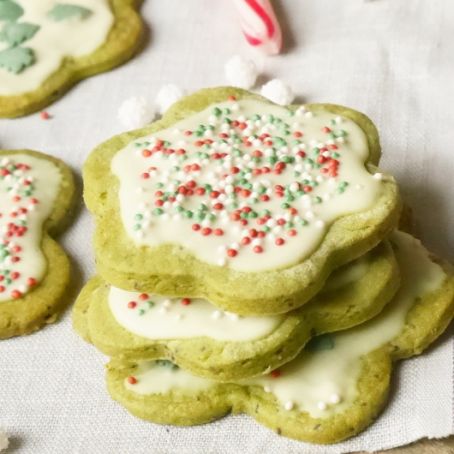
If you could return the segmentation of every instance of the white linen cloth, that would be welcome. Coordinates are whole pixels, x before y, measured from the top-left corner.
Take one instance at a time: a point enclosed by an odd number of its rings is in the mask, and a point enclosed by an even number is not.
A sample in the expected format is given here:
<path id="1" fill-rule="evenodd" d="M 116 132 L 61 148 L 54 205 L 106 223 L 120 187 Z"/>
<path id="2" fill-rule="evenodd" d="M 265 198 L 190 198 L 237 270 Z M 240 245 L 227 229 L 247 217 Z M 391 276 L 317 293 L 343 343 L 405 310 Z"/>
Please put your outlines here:
<path id="1" fill-rule="evenodd" d="M 414 209 L 426 244 L 449 259 L 454 260 L 454 210 L 452 184 L 454 173 L 454 2 L 450 0 L 376 0 L 370 3 L 359 0 L 276 0 L 289 53 L 276 57 L 254 57 L 264 75 L 263 80 L 278 77 L 289 83 L 304 101 L 342 103 L 367 113 L 379 127 L 384 151 L 382 166 L 397 176 L 406 199 Z M 109 398 L 105 390 L 102 355 L 86 344 L 71 330 L 69 309 L 62 321 L 31 336 L 0 342 L 0 423 L 12 439 L 10 452 L 41 454 L 78 453 L 296 453 L 325 454 L 385 448 L 401 445 L 425 436 L 440 437 L 453 433 L 453 375 L 454 341 L 446 335 L 428 354 L 397 366 L 390 404 L 378 421 L 360 436 L 338 445 L 319 447 L 282 438 L 245 416 L 230 417 L 210 425 L 191 428 L 165 427 L 146 423 L 133 417 Z M 96 144 L 122 131 L 115 114 L 120 103 L 129 96 L 138 95 L 152 99 L 163 84 L 174 82 L 191 91 L 203 87 L 223 84 L 224 63 L 234 54 L 250 55 L 228 0 L 147 0 L 141 10 L 150 28 L 147 47 L 129 64 L 81 83 L 48 110 L 55 118 L 45 122 L 37 115 L 15 120 L 0 120 L 0 148 L 32 148 L 59 156 L 69 163 L 78 174 L 87 155 Z M 78 288 L 95 271 L 91 246 L 92 221 L 84 208 L 62 240 L 74 260 L 74 278 Z"/>

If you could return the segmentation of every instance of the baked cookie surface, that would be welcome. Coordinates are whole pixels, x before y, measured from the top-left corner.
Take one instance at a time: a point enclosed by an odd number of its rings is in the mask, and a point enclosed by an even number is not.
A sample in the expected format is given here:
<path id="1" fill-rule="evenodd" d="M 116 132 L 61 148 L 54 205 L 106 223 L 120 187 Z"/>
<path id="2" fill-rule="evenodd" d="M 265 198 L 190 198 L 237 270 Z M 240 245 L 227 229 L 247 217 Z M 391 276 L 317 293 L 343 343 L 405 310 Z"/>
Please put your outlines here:
<path id="1" fill-rule="evenodd" d="M 363 257 L 338 269 L 329 277 L 323 290 L 307 305 L 289 314 L 264 317 L 243 317 L 220 310 L 205 300 L 185 298 L 169 298 L 156 295 L 134 293 L 111 287 L 98 277 L 93 278 L 82 291 L 74 307 L 73 320 L 76 331 L 103 352 L 121 362 L 155 359 L 167 359 L 197 375 L 224 381 L 257 375 L 276 368 L 294 358 L 310 338 L 318 334 L 346 329 L 359 324 L 377 315 L 391 299 L 399 286 L 399 271 L 390 244 L 385 241 Z"/>
<path id="2" fill-rule="evenodd" d="M 398 190 L 393 179 L 380 173 L 376 167 L 380 154 L 377 131 L 371 121 L 360 113 L 344 107 L 325 104 L 283 108 L 245 91 L 231 88 L 204 89 L 175 104 L 161 120 L 144 129 L 114 137 L 94 150 L 84 165 L 85 201 L 96 218 L 95 248 L 100 276 L 115 286 L 130 290 L 182 296 L 202 295 L 223 309 L 245 315 L 263 315 L 287 312 L 305 303 L 321 289 L 325 280 L 333 269 L 360 256 L 377 244 L 395 227 L 400 209 Z"/>
<path id="3" fill-rule="evenodd" d="M 65 295 L 70 279 L 70 265 L 67 256 L 52 237 L 62 231 L 70 218 L 70 211 L 74 201 L 75 190 L 73 177 L 69 168 L 60 160 L 42 153 L 28 150 L 2 151 L 0 153 L 0 215 L 1 234 L 0 257 L 0 339 L 33 332 L 45 324 L 54 322 L 65 305 Z"/>
<path id="4" fill-rule="evenodd" d="M 15 117 L 25 115 L 41 109 L 58 98 L 73 85 L 82 79 L 117 66 L 130 58 L 137 49 L 142 33 L 142 23 L 136 11 L 140 2 L 133 0 L 73 0 L 69 1 L 51 0 L 0 0 L 0 117 Z"/>

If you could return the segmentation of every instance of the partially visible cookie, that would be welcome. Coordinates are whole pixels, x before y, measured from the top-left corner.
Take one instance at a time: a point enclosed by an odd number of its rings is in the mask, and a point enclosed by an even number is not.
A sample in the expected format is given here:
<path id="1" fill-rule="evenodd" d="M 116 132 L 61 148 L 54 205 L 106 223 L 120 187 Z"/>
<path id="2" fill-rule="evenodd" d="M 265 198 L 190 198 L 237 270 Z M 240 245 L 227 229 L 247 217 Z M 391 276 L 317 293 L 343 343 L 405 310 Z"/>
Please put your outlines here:
<path id="1" fill-rule="evenodd" d="M 356 434 L 371 424 L 385 404 L 388 395 L 393 361 L 419 354 L 442 333 L 454 316 L 454 277 L 452 266 L 431 257 L 416 239 L 405 233 L 394 233 L 392 240 L 402 275 L 402 286 L 393 300 L 378 317 L 358 327 L 326 337 L 316 338 L 298 358 L 268 375 L 228 384 L 222 384 L 192 375 L 168 362 L 145 362 L 135 366 L 112 364 L 108 367 L 107 382 L 111 395 L 135 415 L 154 422 L 179 425 L 190 425 L 208 422 L 229 413 L 245 412 L 278 433 L 291 438 L 318 443 L 335 443 Z"/>
<path id="2" fill-rule="evenodd" d="M 59 159 L 35 151 L 25 150 L 6 151 L 0 151 L 0 339 L 33 332 L 45 324 L 54 322 L 65 305 L 65 295 L 70 279 L 70 266 L 68 258 L 62 249 L 52 237 L 62 231 L 68 221 L 75 194 L 74 180 L 70 169 Z"/>
<path id="3" fill-rule="evenodd" d="M 140 0 L 41 0 L 37 1 L 23 0 L 2 0 L 0 4 L 0 117 L 16 117 L 28 114 L 43 108 L 61 96 L 73 85 L 82 79 L 122 64 L 132 56 L 140 44 L 142 33 L 142 22 L 136 11 Z"/>
<path id="4" fill-rule="evenodd" d="M 73 315 L 74 327 L 83 338 L 91 342 L 105 354 L 115 357 L 115 361 L 130 361 L 157 359 L 167 359 L 197 375 L 217 380 L 225 381 L 258 375 L 278 367 L 294 358 L 312 336 L 349 328 L 376 316 L 391 299 L 399 286 L 399 272 L 392 249 L 388 242 L 384 242 L 363 257 L 339 269 L 330 277 L 321 293 L 310 303 L 291 313 L 277 316 L 259 317 L 243 317 L 217 309 L 206 300 L 185 298 L 168 298 L 156 295 L 134 293 L 111 287 L 98 277 L 93 278 L 82 291 L 74 307 Z"/>

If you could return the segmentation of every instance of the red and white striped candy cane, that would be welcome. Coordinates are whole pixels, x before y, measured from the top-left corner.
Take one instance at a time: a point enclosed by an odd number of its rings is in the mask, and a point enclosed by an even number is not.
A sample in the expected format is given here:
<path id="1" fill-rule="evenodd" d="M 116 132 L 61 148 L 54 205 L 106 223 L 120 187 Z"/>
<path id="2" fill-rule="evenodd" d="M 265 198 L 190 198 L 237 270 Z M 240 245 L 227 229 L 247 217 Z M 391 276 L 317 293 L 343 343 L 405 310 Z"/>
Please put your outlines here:
<path id="1" fill-rule="evenodd" d="M 280 53 L 282 45 L 282 35 L 280 26 L 277 20 L 271 4 L 269 0 L 233 0 L 239 14 L 241 26 L 244 34 L 248 42 L 253 46 L 258 48 L 267 54 L 271 55 Z"/>

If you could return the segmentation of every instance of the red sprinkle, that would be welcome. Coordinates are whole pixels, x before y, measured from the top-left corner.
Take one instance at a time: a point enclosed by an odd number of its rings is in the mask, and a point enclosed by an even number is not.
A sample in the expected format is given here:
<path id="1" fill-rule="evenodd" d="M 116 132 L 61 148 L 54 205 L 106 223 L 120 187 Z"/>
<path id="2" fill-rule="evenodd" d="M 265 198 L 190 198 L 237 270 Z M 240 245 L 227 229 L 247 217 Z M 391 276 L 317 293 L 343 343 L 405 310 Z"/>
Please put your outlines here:
<path id="1" fill-rule="evenodd" d="M 129 309 L 133 309 L 137 307 L 137 302 L 133 301 L 128 302 L 128 305 L 127 305 Z"/>
<path id="2" fill-rule="evenodd" d="M 237 255 L 237 251 L 234 249 L 228 249 L 227 251 L 227 255 L 230 257 L 235 257 Z"/>
<path id="3" fill-rule="evenodd" d="M 139 381 L 133 376 L 129 376 L 127 379 L 128 383 L 134 385 Z"/>
<path id="4" fill-rule="evenodd" d="M 250 244 L 251 240 L 250 238 L 246 236 L 247 237 L 243 237 L 241 241 L 242 246 L 243 245 L 247 245 Z"/>
<path id="5" fill-rule="evenodd" d="M 186 306 L 191 304 L 191 299 L 187 298 L 183 298 L 181 301 L 181 304 Z"/>
<path id="6" fill-rule="evenodd" d="M 270 374 L 272 378 L 277 378 L 281 376 L 282 374 L 280 370 L 276 369 L 272 371 L 271 372 Z"/>

